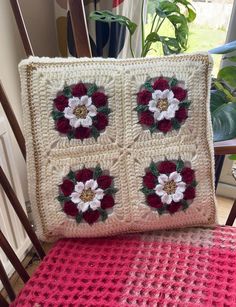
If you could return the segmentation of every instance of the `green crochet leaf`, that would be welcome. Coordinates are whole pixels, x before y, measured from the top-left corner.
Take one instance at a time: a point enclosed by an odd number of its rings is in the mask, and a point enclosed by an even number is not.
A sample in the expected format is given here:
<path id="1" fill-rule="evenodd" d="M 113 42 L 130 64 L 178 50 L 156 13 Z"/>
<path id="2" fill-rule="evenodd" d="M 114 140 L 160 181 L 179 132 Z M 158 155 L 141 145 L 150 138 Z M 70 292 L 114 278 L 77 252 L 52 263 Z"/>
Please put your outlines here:
<path id="1" fill-rule="evenodd" d="M 51 113 L 52 116 L 54 120 L 57 120 L 64 117 L 64 113 L 59 111 L 53 110 Z"/>
<path id="2" fill-rule="evenodd" d="M 189 107 L 191 103 L 191 101 L 189 100 L 185 100 L 179 104 L 180 107 L 189 108 Z"/>
<path id="3" fill-rule="evenodd" d="M 62 194 L 63 195 L 59 195 L 57 198 L 58 201 L 62 203 L 63 202 L 71 200 L 70 199 L 70 197 L 67 197 Z"/>
<path id="4" fill-rule="evenodd" d="M 178 80 L 176 78 L 172 77 L 169 81 L 170 82 L 168 82 L 170 87 L 173 87 L 177 85 L 178 84 Z"/>
<path id="5" fill-rule="evenodd" d="M 80 223 L 83 218 L 83 215 L 81 211 L 76 217 L 76 222 L 79 223 Z"/>
<path id="6" fill-rule="evenodd" d="M 73 180 L 71 181 L 76 181 L 75 176 L 75 174 L 71 169 L 68 175 L 67 174 L 68 179 Z"/>
<path id="7" fill-rule="evenodd" d="M 180 129 L 181 125 L 177 119 L 176 118 L 172 118 L 171 123 L 172 123 L 172 127 L 176 130 Z"/>
<path id="8" fill-rule="evenodd" d="M 67 133 L 67 136 L 69 140 L 73 139 L 74 137 L 74 133 L 75 132 L 71 131 Z"/>
<path id="9" fill-rule="evenodd" d="M 135 109 L 137 112 L 141 112 L 149 110 L 148 109 L 148 107 L 149 106 L 140 104 L 136 106 Z"/>
<path id="10" fill-rule="evenodd" d="M 180 159 L 178 161 L 177 159 L 176 168 L 177 172 L 179 172 L 179 173 L 183 170 L 184 166 L 184 162 Z"/>
<path id="11" fill-rule="evenodd" d="M 88 97 L 89 96 L 93 96 L 91 95 L 98 90 L 98 86 L 97 88 L 96 84 L 92 84 L 89 88 L 87 92 Z"/>
<path id="12" fill-rule="evenodd" d="M 147 80 L 144 84 L 144 88 L 147 90 L 151 92 L 154 92 L 154 90 L 151 84 L 150 80 Z"/>
<path id="13" fill-rule="evenodd" d="M 106 211 L 101 208 L 98 208 L 98 210 L 100 213 L 102 221 L 105 221 L 107 219 L 108 215 Z"/>
<path id="14" fill-rule="evenodd" d="M 110 187 L 104 190 L 105 195 L 106 194 L 114 194 L 119 190 L 113 187 Z"/>
<path id="15" fill-rule="evenodd" d="M 144 193 L 146 195 L 150 195 L 155 193 L 155 191 L 147 188 L 148 187 L 144 187 L 139 190 Z"/>
<path id="16" fill-rule="evenodd" d="M 107 115 L 111 113 L 111 109 L 105 106 L 99 108 L 98 107 L 97 112 L 100 112 Z"/>
<path id="17" fill-rule="evenodd" d="M 97 127 L 92 126 L 91 131 L 92 136 L 95 138 L 96 141 L 97 139 L 100 135 L 100 132 L 95 128 Z"/>
<path id="18" fill-rule="evenodd" d="M 152 161 L 150 164 L 149 168 L 153 175 L 157 177 L 159 176 L 159 173 L 157 169 L 156 164 Z"/>
<path id="19" fill-rule="evenodd" d="M 100 166 L 101 165 L 97 165 L 94 170 L 93 175 L 93 179 L 95 180 L 102 175 L 102 170 Z"/>
<path id="20" fill-rule="evenodd" d="M 71 88 L 68 86 L 66 86 L 63 91 L 64 96 L 68 97 L 66 98 L 71 98 L 73 96 L 72 93 Z"/>

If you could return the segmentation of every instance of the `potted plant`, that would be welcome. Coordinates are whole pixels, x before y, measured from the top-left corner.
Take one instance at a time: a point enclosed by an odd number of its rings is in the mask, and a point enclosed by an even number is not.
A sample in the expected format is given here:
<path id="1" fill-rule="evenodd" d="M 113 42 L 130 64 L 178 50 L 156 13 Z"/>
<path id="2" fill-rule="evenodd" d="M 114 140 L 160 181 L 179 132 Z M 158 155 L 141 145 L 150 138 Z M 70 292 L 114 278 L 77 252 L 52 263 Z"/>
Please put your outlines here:
<path id="1" fill-rule="evenodd" d="M 126 27 L 129 33 L 130 50 L 133 57 L 145 57 L 152 48 L 152 44 L 157 42 L 161 44 L 164 55 L 177 54 L 186 50 L 187 46 L 189 30 L 188 24 L 196 18 L 196 14 L 194 8 L 188 0 L 177 0 L 167 1 L 158 1 L 157 5 L 149 33 L 145 37 L 144 28 L 144 23 L 143 8 L 142 6 L 141 15 L 142 43 L 141 54 L 135 54 L 132 47 L 132 37 L 136 30 L 137 25 L 125 16 L 117 15 L 109 11 L 95 11 L 90 14 L 90 18 L 96 21 L 112 23 L 116 22 Z M 235 95 L 236 91 L 236 66 L 229 65 L 220 69 L 216 78 L 212 78 L 211 99 L 211 113 L 214 137 L 214 141 L 219 141 L 231 139 L 236 137 L 236 99 Z M 226 54 L 236 50 L 236 41 L 210 50 L 209 53 L 214 54 Z M 160 35 L 160 30 L 165 20 L 167 20 L 174 26 L 174 37 Z M 236 56 L 225 57 L 229 61 L 236 62 Z"/>

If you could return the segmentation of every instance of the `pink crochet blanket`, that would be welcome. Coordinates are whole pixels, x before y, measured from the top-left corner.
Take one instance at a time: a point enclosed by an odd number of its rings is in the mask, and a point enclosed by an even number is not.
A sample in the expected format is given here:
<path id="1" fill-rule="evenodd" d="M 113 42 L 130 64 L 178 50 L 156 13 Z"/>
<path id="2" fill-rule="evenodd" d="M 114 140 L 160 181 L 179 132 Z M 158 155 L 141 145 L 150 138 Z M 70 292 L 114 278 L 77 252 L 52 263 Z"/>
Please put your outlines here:
<path id="1" fill-rule="evenodd" d="M 230 227 L 218 227 L 214 229 L 192 229 L 176 231 L 168 231 L 144 234 L 132 234 L 109 238 L 81 239 L 65 239 L 58 241 L 49 253 L 11 306 L 96 306 L 184 306 L 223 306 L 236 306 L 236 228 Z"/>

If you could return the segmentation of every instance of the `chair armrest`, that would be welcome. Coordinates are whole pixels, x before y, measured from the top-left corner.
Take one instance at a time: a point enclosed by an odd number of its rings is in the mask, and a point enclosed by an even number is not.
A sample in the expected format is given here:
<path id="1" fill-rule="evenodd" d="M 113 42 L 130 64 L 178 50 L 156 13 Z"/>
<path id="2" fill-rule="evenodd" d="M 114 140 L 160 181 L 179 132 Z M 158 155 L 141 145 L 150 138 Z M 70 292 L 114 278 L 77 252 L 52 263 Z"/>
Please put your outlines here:
<path id="1" fill-rule="evenodd" d="M 223 155 L 232 154 L 236 154 L 236 137 L 235 139 L 223 141 L 218 142 L 214 142 L 214 147 L 215 155 Z"/>

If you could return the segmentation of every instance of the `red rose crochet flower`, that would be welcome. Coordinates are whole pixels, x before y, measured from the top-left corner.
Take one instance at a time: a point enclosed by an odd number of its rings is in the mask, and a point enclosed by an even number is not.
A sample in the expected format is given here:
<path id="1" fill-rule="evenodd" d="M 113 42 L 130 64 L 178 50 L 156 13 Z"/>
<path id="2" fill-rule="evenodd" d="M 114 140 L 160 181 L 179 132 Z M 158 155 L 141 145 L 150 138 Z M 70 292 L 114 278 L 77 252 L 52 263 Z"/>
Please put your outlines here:
<path id="1" fill-rule="evenodd" d="M 58 97 L 54 99 L 54 104 L 56 108 L 60 111 L 64 111 L 65 107 L 69 106 L 68 105 L 68 98 L 63 95 L 58 95 L 60 96 L 56 96 Z"/>
<path id="2" fill-rule="evenodd" d="M 143 183 L 147 188 L 152 189 L 155 187 L 156 183 L 156 177 L 151 173 L 153 172 L 147 172 L 143 178 Z"/>
<path id="3" fill-rule="evenodd" d="M 151 100 L 152 96 L 151 92 L 147 90 L 144 90 L 140 92 L 137 95 L 138 103 L 141 104 L 145 104 L 143 105 L 149 104 L 147 103 Z"/>
<path id="4" fill-rule="evenodd" d="M 69 132 L 70 130 L 71 132 L 71 127 L 69 123 L 69 120 L 64 118 L 61 118 L 57 120 L 56 123 L 56 129 L 61 133 L 65 133 L 65 134 Z"/>
<path id="5" fill-rule="evenodd" d="M 64 178 L 62 183 L 59 187 L 60 193 L 57 200 L 62 204 L 62 209 L 67 216 L 74 217 L 78 224 L 82 221 L 92 224 L 100 220 L 104 221 L 107 219 L 108 215 L 107 209 L 111 210 L 111 209 L 115 204 L 114 195 L 117 190 L 114 186 L 113 179 L 110 175 L 105 174 L 98 164 L 94 169 L 84 168 L 74 172 L 70 171 L 68 175 Z"/>
<path id="6" fill-rule="evenodd" d="M 104 93 L 100 92 L 96 92 L 92 94 L 92 101 L 97 108 L 101 107 L 107 104 L 107 97 Z"/>
<path id="7" fill-rule="evenodd" d="M 152 115 L 149 111 L 145 111 L 141 113 L 140 116 L 140 123 L 148 126 L 152 126 L 154 123 L 154 119 Z"/>
<path id="8" fill-rule="evenodd" d="M 146 81 L 144 85 L 141 88 L 140 92 L 137 93 L 137 105 L 136 110 L 138 113 L 139 122 L 143 127 L 145 129 L 149 129 L 151 133 L 159 131 L 165 134 L 172 130 L 176 130 L 180 129 L 180 127 L 188 117 L 188 110 L 190 102 L 187 98 L 187 90 L 183 88 L 181 83 L 177 79 L 173 78 L 160 77 L 160 78 L 152 80 Z"/>
<path id="9" fill-rule="evenodd" d="M 72 89 L 72 92 L 73 96 L 79 97 L 83 96 L 87 94 L 87 90 L 86 86 L 82 83 L 80 83 L 76 84 Z"/>
<path id="10" fill-rule="evenodd" d="M 69 139 L 73 138 L 83 140 L 93 136 L 96 140 L 100 135 L 100 133 L 104 131 L 108 124 L 108 117 L 110 110 L 108 107 L 108 98 L 106 94 L 101 91 L 100 92 L 95 84 L 88 86 L 81 82 L 71 86 L 66 86 L 63 90 L 63 94 L 59 93 L 57 97 L 53 100 L 53 110 L 51 114 L 55 122 L 55 129 L 60 133 L 66 135 Z"/>
<path id="11" fill-rule="evenodd" d="M 145 175 L 143 178 L 143 187 L 141 190 L 146 197 L 146 204 L 151 207 L 156 209 L 159 214 L 168 213 L 174 214 L 176 212 L 180 210 L 186 210 L 193 200 L 195 198 L 196 192 L 195 188 L 197 184 L 195 180 L 195 174 L 194 170 L 189 167 L 187 167 L 185 162 L 179 159 L 180 160 L 166 161 L 161 161 L 157 163 L 152 162 L 146 170 Z"/>

